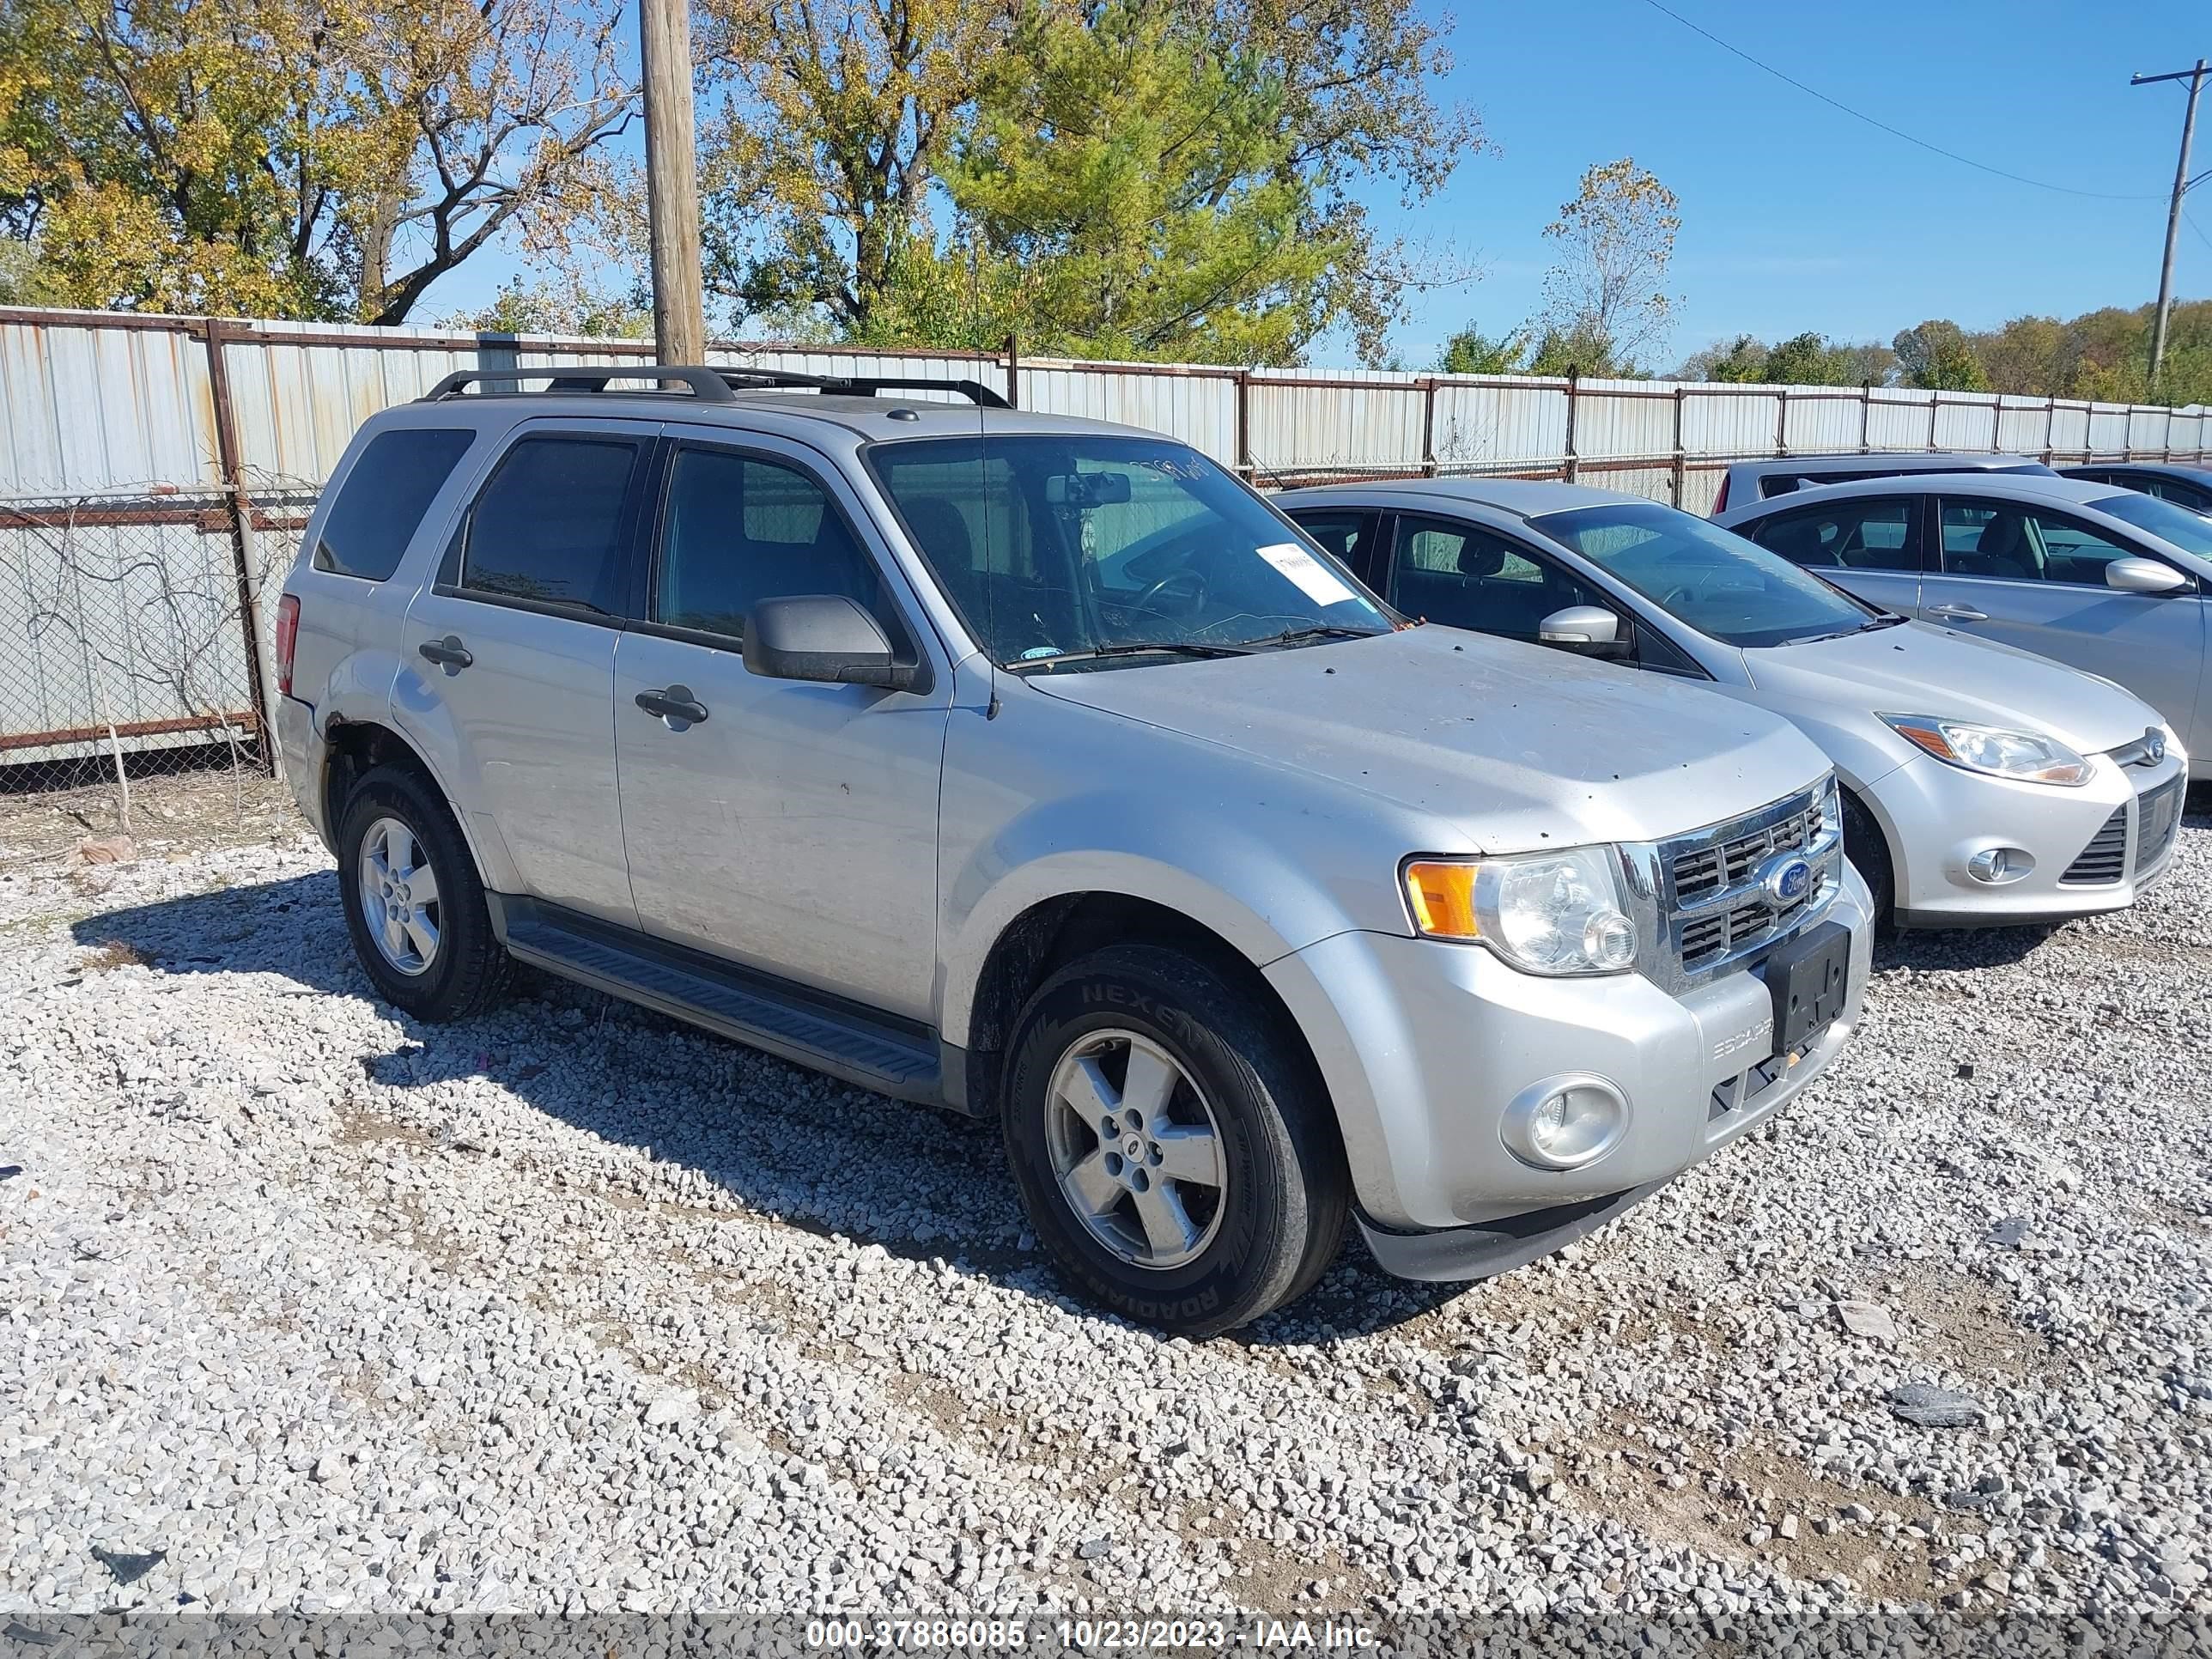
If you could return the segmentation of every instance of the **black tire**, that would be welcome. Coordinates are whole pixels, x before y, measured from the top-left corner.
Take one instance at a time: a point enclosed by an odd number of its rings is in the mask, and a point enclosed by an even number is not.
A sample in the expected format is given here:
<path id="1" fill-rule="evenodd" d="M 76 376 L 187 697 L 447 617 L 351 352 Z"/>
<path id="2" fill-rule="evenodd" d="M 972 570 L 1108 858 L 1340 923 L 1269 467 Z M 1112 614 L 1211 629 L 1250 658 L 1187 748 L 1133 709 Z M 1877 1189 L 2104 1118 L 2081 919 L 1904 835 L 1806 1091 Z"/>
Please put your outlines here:
<path id="1" fill-rule="evenodd" d="M 1180 951 L 1144 945 L 1103 949 L 1057 970 L 1031 997 L 1018 1021 L 1001 1108 L 1006 1148 L 1034 1232 L 1062 1269 L 1096 1302 L 1126 1317 L 1176 1334 L 1200 1338 L 1247 1323 L 1308 1289 L 1338 1254 L 1346 1223 L 1350 1183 L 1332 1111 L 1310 1058 L 1281 1028 L 1281 1016 L 1234 979 Z M 1135 1033 L 1162 1048 L 1202 1094 L 1215 1126 L 1226 1179 L 1210 1212 L 1218 1222 L 1202 1249 L 1178 1266 L 1156 1267 L 1124 1260 L 1095 1236 L 1061 1189 L 1054 1159 L 1052 1080 L 1062 1060 L 1110 1029 Z"/>
<path id="2" fill-rule="evenodd" d="M 1892 855 L 1878 821 L 1856 795 L 1847 790 L 1840 792 L 1845 854 L 1866 882 L 1872 896 L 1875 927 L 1879 933 L 1886 934 L 1894 930 L 1894 881 Z"/>
<path id="3" fill-rule="evenodd" d="M 514 965 L 492 928 L 483 886 L 459 826 L 439 792 L 411 769 L 386 765 L 369 770 L 351 790 L 340 815 L 337 843 L 341 896 L 349 930 L 358 959 L 384 999 L 425 1022 L 441 1023 L 465 1018 L 495 1004 L 511 983 Z M 390 963 L 372 937 L 359 879 L 362 842 L 376 823 L 394 818 L 411 831 L 435 878 L 438 896 L 436 948 L 422 970 L 410 975 Z"/>

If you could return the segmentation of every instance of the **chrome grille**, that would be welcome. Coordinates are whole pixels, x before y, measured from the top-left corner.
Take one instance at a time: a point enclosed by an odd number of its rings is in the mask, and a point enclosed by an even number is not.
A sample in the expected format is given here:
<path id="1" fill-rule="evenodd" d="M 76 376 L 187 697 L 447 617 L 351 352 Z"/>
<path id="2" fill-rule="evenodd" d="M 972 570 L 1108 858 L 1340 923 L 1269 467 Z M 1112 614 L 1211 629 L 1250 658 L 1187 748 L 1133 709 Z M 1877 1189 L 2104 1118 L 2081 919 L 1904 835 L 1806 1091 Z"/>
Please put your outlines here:
<path id="1" fill-rule="evenodd" d="M 1686 984 L 1778 942 L 1825 912 L 1839 887 L 1842 861 L 1840 832 L 1822 822 L 1823 787 L 1784 799 L 1752 813 L 1650 848 L 1656 879 L 1653 894 L 1671 977 Z M 1814 880 L 1804 893 L 1787 902 L 1778 901 L 1760 884 L 1757 872 L 1768 859 L 1791 851 L 1802 851 L 1814 866 Z"/>
<path id="2" fill-rule="evenodd" d="M 1820 831 L 1820 808 L 1817 796 L 1810 806 L 1796 811 L 1776 823 L 1749 830 L 1714 844 L 1675 854 L 1671 867 L 1677 903 L 1692 902 L 1725 887 L 1740 885 L 1759 864 L 1777 852 L 1809 848 Z"/>

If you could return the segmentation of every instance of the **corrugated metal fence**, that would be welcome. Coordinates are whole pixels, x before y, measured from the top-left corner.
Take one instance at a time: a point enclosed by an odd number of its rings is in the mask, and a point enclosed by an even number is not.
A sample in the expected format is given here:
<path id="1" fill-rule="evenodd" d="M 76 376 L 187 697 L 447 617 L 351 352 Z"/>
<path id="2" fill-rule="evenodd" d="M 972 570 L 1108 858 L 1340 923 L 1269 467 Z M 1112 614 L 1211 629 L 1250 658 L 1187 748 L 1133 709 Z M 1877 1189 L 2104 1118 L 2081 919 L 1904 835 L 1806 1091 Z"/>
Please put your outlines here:
<path id="1" fill-rule="evenodd" d="M 649 362 L 644 343 L 0 308 L 0 777 L 27 764 L 66 776 L 112 755 L 220 746 L 265 758 L 259 736 L 273 684 L 266 660 L 275 596 L 316 494 L 360 422 L 457 369 Z M 1263 485 L 1337 477 L 1468 473 L 1579 478 L 1707 512 L 1729 460 L 1796 453 L 1945 448 L 2020 453 L 2053 460 L 2149 457 L 2201 459 L 2207 451 L 2207 410 L 1916 391 L 1267 370 L 725 344 L 709 360 L 809 372 L 981 379 L 1026 408 L 1118 421 L 1176 434 Z"/>

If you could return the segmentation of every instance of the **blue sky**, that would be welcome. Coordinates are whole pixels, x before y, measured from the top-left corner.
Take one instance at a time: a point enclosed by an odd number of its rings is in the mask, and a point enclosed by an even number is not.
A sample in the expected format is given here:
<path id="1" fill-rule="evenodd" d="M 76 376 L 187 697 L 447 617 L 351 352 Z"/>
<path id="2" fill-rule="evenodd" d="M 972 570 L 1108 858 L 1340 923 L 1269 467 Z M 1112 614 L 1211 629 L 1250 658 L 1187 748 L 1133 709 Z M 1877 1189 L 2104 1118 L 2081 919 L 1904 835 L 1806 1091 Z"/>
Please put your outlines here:
<path id="1" fill-rule="evenodd" d="M 1639 0 L 1553 0 L 1534 5 L 1478 0 L 1457 7 L 1444 98 L 1474 108 L 1492 148 L 1466 159 L 1443 192 L 1408 211 L 1382 184 L 1368 198 L 1382 228 L 1482 274 L 1468 285 L 1419 293 L 1393 346 L 1410 366 L 1426 366 L 1448 335 L 1471 320 L 1494 335 L 1534 312 L 1551 249 L 1540 234 L 1589 165 L 1631 155 L 1679 194 L 1683 223 L 1669 287 L 1682 301 L 1672 335 L 1645 355 L 1662 369 L 1711 341 L 1746 331 L 1770 340 L 1811 329 L 1843 340 L 1883 339 L 1929 316 L 1986 327 L 2028 312 L 2067 316 L 2106 304 L 2139 305 L 2154 298 L 2185 94 L 2174 85 L 2131 88 L 2128 77 L 2212 58 L 2212 11 L 2200 0 L 2131 0 L 2106 6 L 2038 0 L 1859 0 L 1837 8 L 1776 0 L 1666 0 L 1675 12 L 1845 104 L 1987 165 L 2057 185 L 2141 198 L 2107 201 L 2019 185 L 1914 148 L 1773 79 Z M 515 265 L 496 248 L 439 282 L 417 315 L 425 322 L 484 305 Z M 2206 182 L 2180 237 L 2176 289 L 2185 297 L 2212 296 L 2212 181 Z M 2212 94 L 2206 97 L 2193 172 L 2212 167 Z M 1352 362 L 1351 340 L 1330 336 L 1310 354 L 1323 367 Z"/>
<path id="2" fill-rule="evenodd" d="M 1651 355 L 1665 367 L 1715 338 L 1746 331 L 1770 339 L 1810 329 L 1844 339 L 1882 338 L 1931 315 L 1983 327 L 2027 312 L 2060 314 L 2154 299 L 2185 94 L 2178 86 L 2130 88 L 2129 75 L 2182 67 L 2212 53 L 2212 11 L 2199 0 L 2127 0 L 2124 5 L 2057 4 L 2040 0 L 1861 0 L 1840 8 L 1747 0 L 1667 0 L 1674 10 L 1813 87 L 1923 139 L 2000 168 L 2066 186 L 2152 198 L 2109 202 L 2020 185 L 1915 149 L 1778 82 L 1638 0 L 1565 0 L 1565 4 L 1462 6 L 1453 33 L 1449 95 L 1476 108 L 1495 150 L 1468 159 L 1441 195 L 1407 214 L 1387 190 L 1371 202 L 1383 224 L 1415 240 L 1443 236 L 1486 270 L 1471 286 L 1422 294 L 1395 343 L 1417 365 L 1469 319 L 1494 334 L 1535 308 L 1549 250 L 1540 235 L 1587 165 L 1631 155 L 1680 195 L 1683 222 L 1670 287 L 1683 299 L 1672 340 Z M 2206 183 L 2180 235 L 2176 288 L 2185 297 L 2212 293 L 2212 180 Z M 2206 97 L 2192 173 L 2212 167 L 2212 94 Z"/>

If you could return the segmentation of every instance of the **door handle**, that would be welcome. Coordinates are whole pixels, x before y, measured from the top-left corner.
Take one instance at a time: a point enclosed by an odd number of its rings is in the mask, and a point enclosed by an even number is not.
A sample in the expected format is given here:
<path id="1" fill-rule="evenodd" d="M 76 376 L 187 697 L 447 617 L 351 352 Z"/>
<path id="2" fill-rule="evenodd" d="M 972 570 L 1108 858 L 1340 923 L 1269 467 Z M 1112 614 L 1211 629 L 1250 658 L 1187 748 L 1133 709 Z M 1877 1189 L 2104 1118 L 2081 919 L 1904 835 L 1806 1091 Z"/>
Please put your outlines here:
<path id="1" fill-rule="evenodd" d="M 419 645 L 418 652 L 422 658 L 442 667 L 450 675 L 472 665 L 473 656 L 456 635 L 448 635 L 441 640 L 425 641 Z"/>
<path id="2" fill-rule="evenodd" d="M 1957 622 L 1978 622 L 1988 620 L 1988 614 L 1970 605 L 1956 604 L 1944 604 L 1928 607 L 1928 615 Z"/>
<path id="3" fill-rule="evenodd" d="M 677 684 L 664 690 L 653 690 L 639 692 L 634 700 L 640 708 L 658 718 L 694 724 L 703 722 L 708 718 L 708 709 L 694 697 L 687 687 Z"/>

